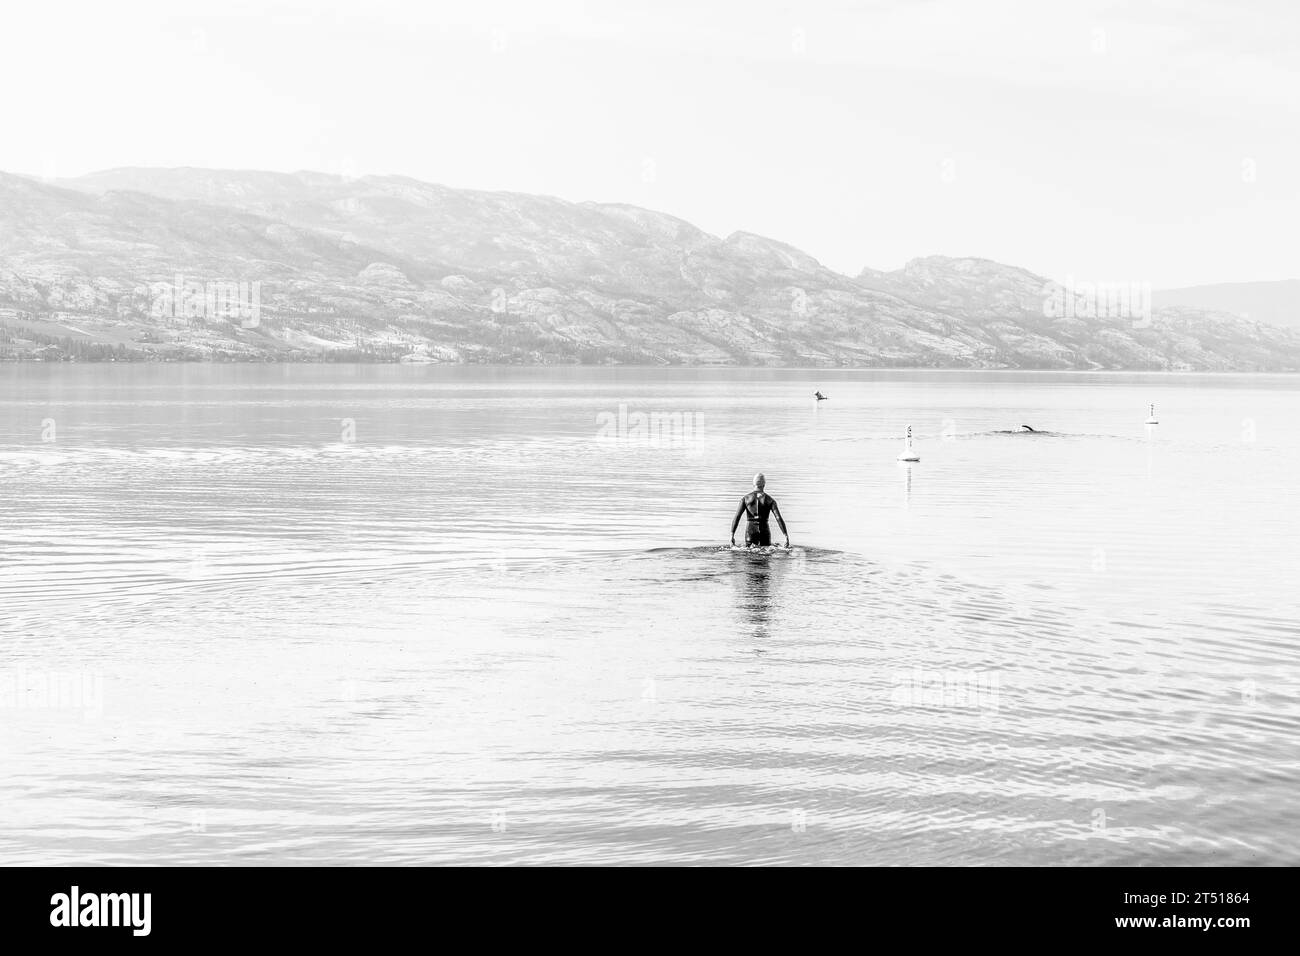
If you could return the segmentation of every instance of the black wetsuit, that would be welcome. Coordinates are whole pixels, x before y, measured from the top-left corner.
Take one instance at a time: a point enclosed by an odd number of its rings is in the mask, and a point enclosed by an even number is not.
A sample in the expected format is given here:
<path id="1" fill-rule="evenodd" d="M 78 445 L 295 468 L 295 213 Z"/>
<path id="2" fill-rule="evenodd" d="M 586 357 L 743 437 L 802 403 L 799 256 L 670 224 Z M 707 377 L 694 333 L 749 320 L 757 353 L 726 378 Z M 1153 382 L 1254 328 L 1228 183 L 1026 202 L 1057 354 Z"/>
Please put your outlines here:
<path id="1" fill-rule="evenodd" d="M 742 510 L 747 520 L 745 546 L 771 546 L 771 533 L 768 525 L 769 515 L 774 514 L 784 530 L 784 523 L 776 502 L 771 496 L 764 493 L 760 500 L 757 492 L 751 492 L 742 499 L 737 515 L 738 520 Z"/>

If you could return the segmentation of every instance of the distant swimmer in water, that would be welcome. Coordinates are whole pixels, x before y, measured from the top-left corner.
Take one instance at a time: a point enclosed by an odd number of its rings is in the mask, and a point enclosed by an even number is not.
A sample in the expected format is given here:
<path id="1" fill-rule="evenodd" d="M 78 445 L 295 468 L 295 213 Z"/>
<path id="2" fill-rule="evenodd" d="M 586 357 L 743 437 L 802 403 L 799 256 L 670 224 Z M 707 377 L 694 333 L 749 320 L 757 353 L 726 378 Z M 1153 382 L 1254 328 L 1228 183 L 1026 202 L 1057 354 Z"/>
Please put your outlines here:
<path id="1" fill-rule="evenodd" d="M 768 525 L 769 516 L 774 515 L 785 538 L 785 547 L 790 548 L 789 534 L 776 501 L 765 493 L 765 476 L 760 472 L 753 479 L 755 490 L 743 497 L 733 520 L 731 531 L 731 545 L 735 546 L 735 534 L 742 516 L 746 516 L 747 522 L 745 546 L 771 546 L 771 537 Z"/>
<path id="2" fill-rule="evenodd" d="M 816 401 L 820 401 L 827 400 L 827 396 L 824 396 L 819 390 L 815 392 Z"/>
<path id="3" fill-rule="evenodd" d="M 1020 428 L 1027 432 L 1032 433 L 1037 431 L 1030 426 L 1022 424 Z"/>

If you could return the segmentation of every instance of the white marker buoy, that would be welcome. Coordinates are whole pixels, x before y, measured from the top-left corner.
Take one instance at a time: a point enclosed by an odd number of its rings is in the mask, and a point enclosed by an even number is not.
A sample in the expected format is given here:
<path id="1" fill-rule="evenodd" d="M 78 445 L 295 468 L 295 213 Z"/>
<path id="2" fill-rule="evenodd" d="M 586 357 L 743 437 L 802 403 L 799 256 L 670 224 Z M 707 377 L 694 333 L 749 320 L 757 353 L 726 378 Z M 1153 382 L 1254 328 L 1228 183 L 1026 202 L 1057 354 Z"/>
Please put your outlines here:
<path id="1" fill-rule="evenodd" d="M 1149 416 L 1145 422 L 1148 425 L 1155 425 L 1159 423 L 1154 413 L 1154 406 L 1152 403 L 1149 407 Z"/>
<path id="2" fill-rule="evenodd" d="M 897 460 L 901 462 L 919 462 L 920 458 L 914 451 L 912 445 L 912 428 L 909 424 L 907 428 L 903 453 L 899 454 Z"/>

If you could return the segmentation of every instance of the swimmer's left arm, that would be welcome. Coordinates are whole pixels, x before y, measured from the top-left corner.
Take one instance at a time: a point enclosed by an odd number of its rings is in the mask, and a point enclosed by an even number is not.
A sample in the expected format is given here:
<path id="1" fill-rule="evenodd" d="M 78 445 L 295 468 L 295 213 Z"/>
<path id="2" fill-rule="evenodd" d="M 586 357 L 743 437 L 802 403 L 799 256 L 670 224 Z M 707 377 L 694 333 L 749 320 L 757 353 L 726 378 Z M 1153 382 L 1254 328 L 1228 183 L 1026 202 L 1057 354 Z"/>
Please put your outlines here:
<path id="1" fill-rule="evenodd" d="M 735 546 L 735 533 L 742 516 L 746 510 L 744 498 L 742 498 L 735 515 L 733 521 L 731 528 L 731 545 Z"/>

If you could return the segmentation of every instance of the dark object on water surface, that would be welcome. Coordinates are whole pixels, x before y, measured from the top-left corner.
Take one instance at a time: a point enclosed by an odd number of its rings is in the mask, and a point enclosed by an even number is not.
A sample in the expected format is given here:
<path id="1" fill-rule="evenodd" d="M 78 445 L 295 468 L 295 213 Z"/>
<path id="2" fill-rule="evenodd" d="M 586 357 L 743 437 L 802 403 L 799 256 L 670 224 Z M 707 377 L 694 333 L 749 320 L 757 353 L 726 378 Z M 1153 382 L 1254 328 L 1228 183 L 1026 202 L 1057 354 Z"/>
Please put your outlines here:
<path id="1" fill-rule="evenodd" d="M 1030 426 L 1022 424 L 1020 428 L 1028 432 L 1034 432 L 1037 430 Z"/>
<path id="2" fill-rule="evenodd" d="M 817 401 L 827 400 L 827 396 L 822 395 L 822 394 L 819 390 L 815 392 L 815 396 Z"/>

